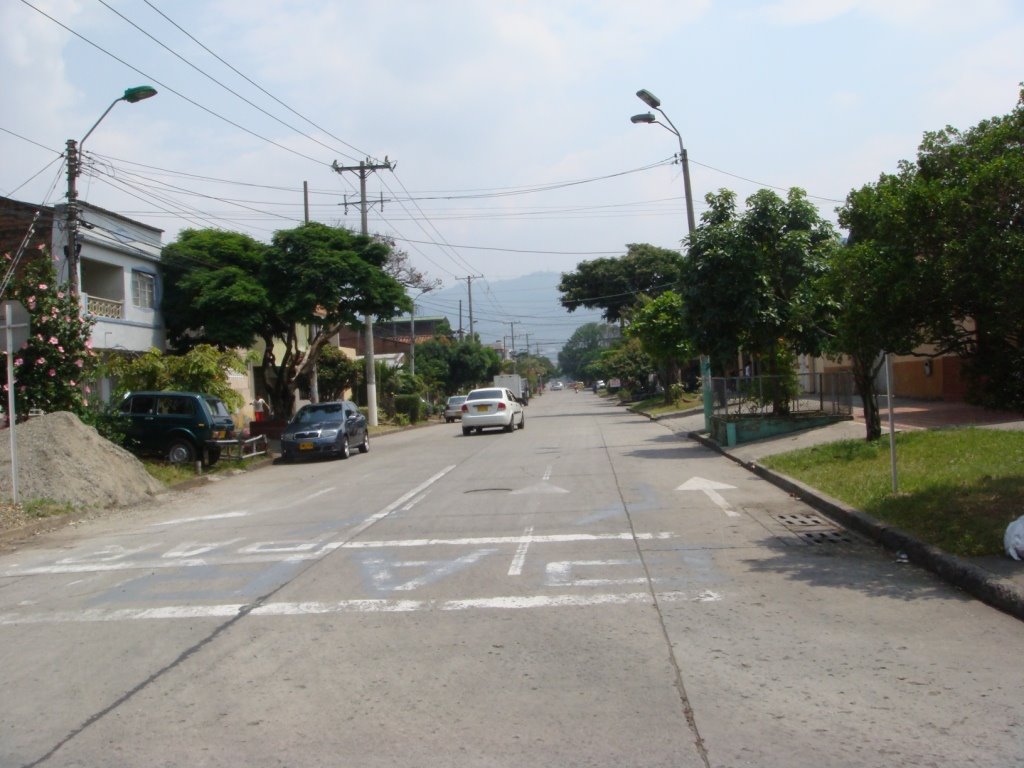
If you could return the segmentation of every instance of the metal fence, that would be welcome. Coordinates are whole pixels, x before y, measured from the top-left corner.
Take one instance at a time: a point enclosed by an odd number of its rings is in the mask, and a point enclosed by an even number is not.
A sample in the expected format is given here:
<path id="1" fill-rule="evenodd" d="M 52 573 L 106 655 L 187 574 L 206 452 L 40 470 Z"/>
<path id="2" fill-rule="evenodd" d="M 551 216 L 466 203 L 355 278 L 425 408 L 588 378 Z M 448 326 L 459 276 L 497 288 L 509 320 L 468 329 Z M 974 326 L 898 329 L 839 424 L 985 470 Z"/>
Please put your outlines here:
<path id="1" fill-rule="evenodd" d="M 775 403 L 785 403 L 789 413 L 822 413 L 839 416 L 851 416 L 854 402 L 854 387 L 852 375 L 846 372 L 832 373 L 812 373 L 787 376 L 715 377 L 711 379 L 714 415 L 719 417 L 732 416 L 757 416 L 780 415 L 775 413 Z"/>

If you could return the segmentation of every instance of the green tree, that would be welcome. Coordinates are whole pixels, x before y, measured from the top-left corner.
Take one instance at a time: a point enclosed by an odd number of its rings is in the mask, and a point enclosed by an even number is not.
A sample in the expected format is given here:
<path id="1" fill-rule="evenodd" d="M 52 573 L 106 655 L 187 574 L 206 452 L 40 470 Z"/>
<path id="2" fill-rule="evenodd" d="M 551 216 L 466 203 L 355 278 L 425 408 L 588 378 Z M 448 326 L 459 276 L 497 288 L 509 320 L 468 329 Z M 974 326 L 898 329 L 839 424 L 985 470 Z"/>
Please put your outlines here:
<path id="1" fill-rule="evenodd" d="M 623 388 L 634 394 L 646 391 L 648 387 L 648 381 L 654 370 L 654 364 L 650 357 L 642 348 L 639 340 L 635 338 L 628 338 L 611 349 L 604 351 L 596 364 L 609 378 L 616 378 L 620 380 Z"/>
<path id="2" fill-rule="evenodd" d="M 320 399 L 324 401 L 342 399 L 346 390 L 355 390 L 358 385 L 362 367 L 355 361 L 350 358 L 340 349 L 332 345 L 327 345 L 321 350 L 317 363 L 317 382 Z"/>
<path id="3" fill-rule="evenodd" d="M 627 336 L 638 339 L 642 350 L 657 364 L 664 387 L 666 404 L 672 401 L 672 385 L 679 381 L 679 366 L 692 356 L 692 350 L 682 318 L 682 300 L 680 294 L 669 290 L 655 299 L 644 300 L 634 312 L 631 323 L 627 330 Z"/>
<path id="4" fill-rule="evenodd" d="M 136 357 L 119 357 L 112 359 L 108 366 L 110 374 L 118 380 L 118 395 L 131 391 L 156 390 L 169 390 L 197 392 L 213 395 L 223 400 L 230 410 L 236 410 L 244 406 L 244 399 L 240 393 L 232 388 L 228 376 L 228 371 L 245 372 L 245 362 L 235 350 L 220 350 L 208 344 L 201 344 L 182 354 L 166 354 L 154 348 Z"/>
<path id="5" fill-rule="evenodd" d="M 618 339 L 618 330 L 612 326 L 602 323 L 587 323 L 577 328 L 558 354 L 559 367 L 564 374 L 573 379 L 585 380 L 589 378 L 587 368 L 597 361 L 605 350 L 609 349 L 613 340 Z"/>
<path id="6" fill-rule="evenodd" d="M 386 318 L 412 306 L 401 284 L 385 271 L 390 252 L 386 242 L 317 223 L 309 223 L 290 230 L 277 231 L 268 247 L 243 235 L 212 230 L 187 230 L 163 250 L 162 262 L 165 276 L 165 293 L 162 305 L 170 343 L 183 350 L 204 342 L 223 348 L 253 346 L 258 339 L 264 342 L 262 368 L 265 386 L 275 413 L 290 414 L 298 381 L 309 375 L 322 349 L 343 325 L 358 325 L 365 314 Z M 308 328 L 314 329 L 307 345 L 302 344 Z"/>
<path id="7" fill-rule="evenodd" d="M 93 321 L 80 315 L 78 299 L 58 286 L 53 263 L 45 249 L 26 261 L 12 282 L 5 298 L 18 301 L 28 310 L 31 326 L 29 338 L 14 354 L 15 410 L 17 414 L 27 414 L 30 408 L 39 408 L 46 412 L 69 411 L 81 417 L 88 411 L 90 390 L 87 383 L 96 367 L 96 356 L 91 347 L 90 337 Z M 6 365 L 0 365 L 0 376 L 5 394 L 3 404 L 6 410 L 8 385 Z M 5 255 L 9 265 L 12 256 Z"/>
<path id="8" fill-rule="evenodd" d="M 905 172 L 898 175 L 883 175 L 877 183 L 851 192 L 839 214 L 839 223 L 850 231 L 847 245 L 833 250 L 828 267 L 817 282 L 821 297 L 831 304 L 831 320 L 825 349 L 833 357 L 845 355 L 850 358 L 854 382 L 863 404 L 867 441 L 881 437 L 881 422 L 875 382 L 884 361 L 884 353 L 907 354 L 924 341 L 923 323 L 936 294 L 912 240 L 904 235 L 907 227 L 905 201 L 913 175 Z"/>
<path id="9" fill-rule="evenodd" d="M 784 199 L 770 190 L 760 190 L 747 199 L 745 212 L 737 215 L 734 193 L 725 190 L 707 195 L 708 209 L 702 216 L 702 224 L 690 239 L 690 250 L 680 285 L 687 336 L 693 339 L 698 351 L 719 361 L 734 358 L 736 349 L 744 349 L 770 362 L 785 358 L 777 351 L 781 344 L 788 352 L 818 354 L 824 341 L 828 308 L 814 288 L 814 281 L 824 270 L 828 257 L 839 241 L 833 227 L 822 219 L 803 191 L 793 188 Z M 773 405 L 776 412 L 785 412 L 789 402 L 780 396 Z M 786 373 L 769 369 L 769 373 Z"/>
<path id="10" fill-rule="evenodd" d="M 1024 411 L 1024 301 L 1024 180 L 1024 87 L 1014 110 L 1008 115 L 985 120 L 963 132 L 951 127 L 925 134 L 914 166 L 904 165 L 904 172 L 913 172 L 913 180 L 903 201 L 907 212 L 904 236 L 913 242 L 922 265 L 923 281 L 921 296 L 927 314 L 924 321 L 929 339 L 943 351 L 961 355 L 971 384 L 970 398 L 986 405 Z"/>
<path id="11" fill-rule="evenodd" d="M 602 309 L 605 320 L 610 323 L 623 322 L 627 319 L 628 311 L 641 295 L 655 297 L 674 286 L 680 277 L 683 259 L 679 252 L 644 244 L 629 244 L 625 256 L 615 258 L 605 258 L 581 262 L 574 273 L 563 273 L 558 288 L 562 295 L 560 303 L 571 312 L 581 307 Z"/>

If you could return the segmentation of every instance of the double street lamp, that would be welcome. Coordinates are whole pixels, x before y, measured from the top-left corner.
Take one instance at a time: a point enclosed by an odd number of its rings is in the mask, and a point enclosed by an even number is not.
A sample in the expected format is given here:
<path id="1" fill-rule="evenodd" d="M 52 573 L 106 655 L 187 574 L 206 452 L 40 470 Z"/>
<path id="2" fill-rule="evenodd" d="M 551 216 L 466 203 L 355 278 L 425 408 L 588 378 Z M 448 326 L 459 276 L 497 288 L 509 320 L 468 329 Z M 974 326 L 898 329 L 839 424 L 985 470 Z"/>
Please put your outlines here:
<path id="1" fill-rule="evenodd" d="M 81 148 L 85 141 L 116 104 L 121 101 L 132 103 L 147 99 L 157 94 L 156 89 L 148 85 L 127 88 L 122 95 L 114 100 L 78 143 L 69 138 L 66 145 L 67 175 L 68 184 L 66 216 L 67 246 L 66 256 L 69 267 L 69 279 L 71 293 L 76 296 L 80 293 L 79 276 L 79 259 L 77 199 L 77 178 L 81 173 L 80 158 Z"/>
<path id="2" fill-rule="evenodd" d="M 635 124 L 658 124 L 675 135 L 679 142 L 681 163 L 683 171 L 686 206 L 687 210 L 688 234 L 692 235 L 695 228 L 695 222 L 687 152 L 683 144 L 682 137 L 670 119 L 661 108 L 661 101 L 656 96 L 646 89 L 641 89 L 635 93 L 643 102 L 656 111 L 664 118 L 665 123 L 660 122 L 654 114 L 649 112 L 631 116 L 631 122 Z"/>

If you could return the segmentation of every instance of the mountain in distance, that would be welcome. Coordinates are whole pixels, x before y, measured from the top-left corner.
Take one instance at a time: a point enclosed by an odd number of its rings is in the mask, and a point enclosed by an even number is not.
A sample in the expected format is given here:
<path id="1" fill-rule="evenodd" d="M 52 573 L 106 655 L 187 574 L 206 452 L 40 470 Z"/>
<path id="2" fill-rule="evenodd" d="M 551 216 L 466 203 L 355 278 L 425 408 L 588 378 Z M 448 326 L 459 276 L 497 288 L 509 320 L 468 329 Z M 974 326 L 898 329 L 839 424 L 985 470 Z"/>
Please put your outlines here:
<path id="1" fill-rule="evenodd" d="M 478 277 L 471 281 L 473 311 L 473 329 L 484 345 L 503 344 L 508 350 L 525 351 L 529 347 L 530 352 L 544 356 L 557 363 L 558 352 L 579 326 L 592 322 L 601 322 L 601 311 L 582 308 L 570 313 L 560 304 L 558 286 L 562 275 L 558 272 L 537 272 L 516 278 L 494 281 Z M 461 329 L 467 337 L 470 331 L 468 282 L 463 279 L 422 295 L 416 301 L 416 316 L 446 316 L 455 334 Z"/>

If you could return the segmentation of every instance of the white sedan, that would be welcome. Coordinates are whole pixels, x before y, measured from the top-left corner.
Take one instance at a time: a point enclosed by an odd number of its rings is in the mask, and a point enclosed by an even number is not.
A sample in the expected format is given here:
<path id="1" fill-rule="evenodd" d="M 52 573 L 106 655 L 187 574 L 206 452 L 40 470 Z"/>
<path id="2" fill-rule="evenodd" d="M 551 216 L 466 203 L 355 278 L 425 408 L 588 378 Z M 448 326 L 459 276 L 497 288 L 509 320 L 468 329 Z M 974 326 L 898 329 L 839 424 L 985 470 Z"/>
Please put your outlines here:
<path id="1" fill-rule="evenodd" d="M 463 435 L 467 436 L 475 429 L 479 434 L 484 428 L 499 427 L 510 433 L 516 428 L 521 429 L 525 428 L 525 416 L 522 403 L 509 389 L 492 387 L 472 390 L 461 407 L 462 415 L 461 421 Z"/>

